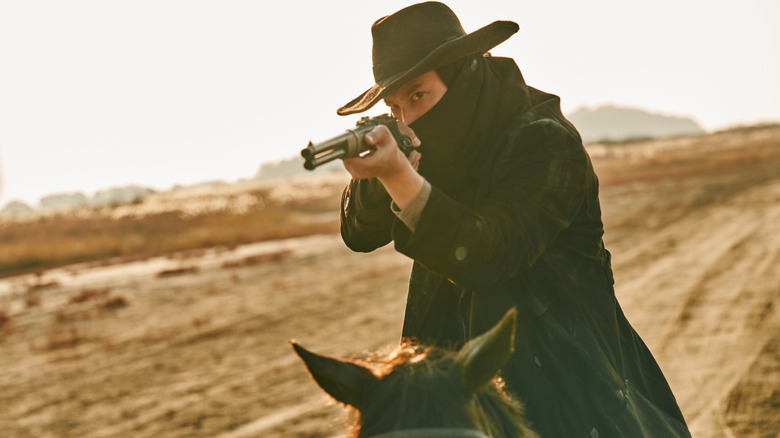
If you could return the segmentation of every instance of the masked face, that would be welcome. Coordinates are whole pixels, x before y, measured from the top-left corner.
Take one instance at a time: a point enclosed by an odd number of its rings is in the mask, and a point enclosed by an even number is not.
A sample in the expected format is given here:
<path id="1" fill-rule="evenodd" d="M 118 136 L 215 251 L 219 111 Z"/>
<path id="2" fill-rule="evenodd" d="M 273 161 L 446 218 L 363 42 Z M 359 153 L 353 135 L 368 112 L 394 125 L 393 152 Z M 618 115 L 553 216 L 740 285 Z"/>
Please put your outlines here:
<path id="1" fill-rule="evenodd" d="M 447 91 L 447 87 L 435 71 L 430 71 L 411 80 L 392 93 L 385 97 L 385 102 L 391 110 L 392 115 L 408 125 L 415 121 L 438 103 Z"/>
<path id="2" fill-rule="evenodd" d="M 483 162 L 489 154 L 491 143 L 487 142 L 498 96 L 498 79 L 487 66 L 485 61 L 480 55 L 456 61 L 448 81 L 446 93 L 422 115 L 418 115 L 413 122 L 408 124 L 422 142 L 418 149 L 421 155 L 419 171 L 430 183 L 457 200 L 465 199 L 476 188 L 475 176 L 479 174 Z"/>

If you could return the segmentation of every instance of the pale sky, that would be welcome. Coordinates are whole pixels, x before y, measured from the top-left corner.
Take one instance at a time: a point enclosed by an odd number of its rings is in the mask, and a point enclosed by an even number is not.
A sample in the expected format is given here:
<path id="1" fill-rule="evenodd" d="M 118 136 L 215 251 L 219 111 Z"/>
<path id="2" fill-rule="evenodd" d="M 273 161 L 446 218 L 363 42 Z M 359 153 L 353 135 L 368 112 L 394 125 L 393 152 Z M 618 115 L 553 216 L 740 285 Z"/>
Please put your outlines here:
<path id="1" fill-rule="evenodd" d="M 103 188 L 137 183 L 158 189 L 216 179 L 231 181 L 251 177 L 261 163 L 292 157 L 311 140 L 321 140 L 353 126 L 359 116 L 338 117 L 334 110 L 372 85 L 370 23 L 414 2 L 393 0 L 271 1 L 134 0 L 130 1 L 0 0 L 0 167 L 2 171 L 1 207 L 16 198 L 34 204 L 45 194 L 80 191 L 88 196 Z M 565 113 L 584 105 L 617 104 L 695 118 L 707 131 L 762 121 L 780 121 L 780 0 L 593 0 L 545 1 L 455 0 L 448 2 L 469 33 L 496 20 L 513 20 L 521 26 L 518 33 L 491 53 L 515 58 L 530 85 L 560 96 Z M 388 112 L 381 104 L 365 115 Z"/>

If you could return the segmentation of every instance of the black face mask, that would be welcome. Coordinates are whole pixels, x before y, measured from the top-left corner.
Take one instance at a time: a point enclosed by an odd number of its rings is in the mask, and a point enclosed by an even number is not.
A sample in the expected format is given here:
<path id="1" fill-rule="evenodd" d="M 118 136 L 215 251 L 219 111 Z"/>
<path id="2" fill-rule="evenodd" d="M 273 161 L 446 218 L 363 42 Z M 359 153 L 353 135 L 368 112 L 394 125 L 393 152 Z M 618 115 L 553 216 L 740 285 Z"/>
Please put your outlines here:
<path id="1" fill-rule="evenodd" d="M 438 103 L 410 125 L 421 141 L 420 152 L 422 156 L 419 171 L 431 184 L 457 200 L 465 201 L 473 191 L 482 166 L 490 153 L 488 141 L 492 134 L 491 130 L 499 96 L 501 80 L 482 56 L 473 56 L 458 61 L 447 67 L 442 79 L 448 87 L 447 91 Z"/>

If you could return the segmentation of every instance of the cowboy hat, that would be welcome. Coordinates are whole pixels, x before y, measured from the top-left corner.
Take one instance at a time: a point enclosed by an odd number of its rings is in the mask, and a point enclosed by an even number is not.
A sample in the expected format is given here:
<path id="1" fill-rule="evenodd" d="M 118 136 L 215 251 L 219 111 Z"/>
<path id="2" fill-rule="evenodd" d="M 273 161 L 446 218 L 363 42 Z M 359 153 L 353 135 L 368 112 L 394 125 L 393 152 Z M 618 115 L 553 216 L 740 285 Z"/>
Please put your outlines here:
<path id="1" fill-rule="evenodd" d="M 373 42 L 372 56 L 375 85 L 336 111 L 338 115 L 347 115 L 362 112 L 370 108 L 388 94 L 415 77 L 466 56 L 484 53 L 507 39 L 518 31 L 518 25 L 510 21 L 496 21 L 471 33 L 466 33 L 457 17 L 450 8 L 440 2 L 426 2 L 409 6 L 393 14 L 379 19 L 371 27 Z"/>

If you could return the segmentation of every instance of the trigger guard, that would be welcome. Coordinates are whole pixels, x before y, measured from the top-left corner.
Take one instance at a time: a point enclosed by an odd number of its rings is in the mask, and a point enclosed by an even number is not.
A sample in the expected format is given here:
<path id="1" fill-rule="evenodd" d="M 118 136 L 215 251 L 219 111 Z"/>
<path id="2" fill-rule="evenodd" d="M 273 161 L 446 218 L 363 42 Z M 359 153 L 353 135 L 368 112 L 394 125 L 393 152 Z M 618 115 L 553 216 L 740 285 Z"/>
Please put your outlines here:
<path id="1" fill-rule="evenodd" d="M 412 141 L 410 137 L 409 136 L 401 135 L 399 140 L 399 146 L 405 156 L 408 156 L 411 152 L 413 150 L 412 145 Z"/>

